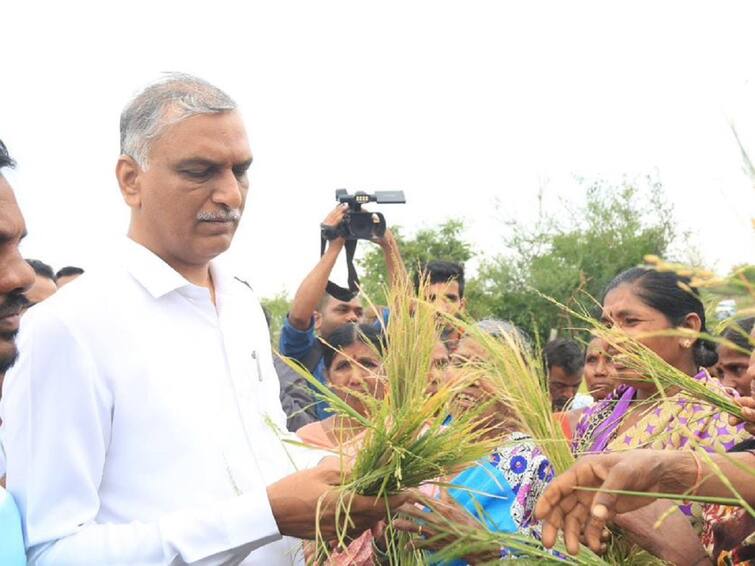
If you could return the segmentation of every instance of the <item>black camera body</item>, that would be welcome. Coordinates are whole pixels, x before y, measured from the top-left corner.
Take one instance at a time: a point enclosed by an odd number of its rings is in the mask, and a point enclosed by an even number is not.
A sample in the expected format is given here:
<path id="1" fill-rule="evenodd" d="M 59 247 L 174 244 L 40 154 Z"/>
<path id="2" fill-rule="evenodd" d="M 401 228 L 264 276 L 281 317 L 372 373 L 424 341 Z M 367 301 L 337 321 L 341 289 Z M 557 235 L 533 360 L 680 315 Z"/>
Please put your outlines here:
<path id="1" fill-rule="evenodd" d="M 403 191 L 377 191 L 372 194 L 357 190 L 354 194 L 350 194 L 344 189 L 337 189 L 335 195 L 338 203 L 346 203 L 349 207 L 341 224 L 330 234 L 328 240 L 337 237 L 342 237 L 348 240 L 373 240 L 384 237 L 387 225 L 384 216 L 380 213 L 362 211 L 362 205 L 372 202 L 379 204 L 402 204 L 406 202 Z"/>

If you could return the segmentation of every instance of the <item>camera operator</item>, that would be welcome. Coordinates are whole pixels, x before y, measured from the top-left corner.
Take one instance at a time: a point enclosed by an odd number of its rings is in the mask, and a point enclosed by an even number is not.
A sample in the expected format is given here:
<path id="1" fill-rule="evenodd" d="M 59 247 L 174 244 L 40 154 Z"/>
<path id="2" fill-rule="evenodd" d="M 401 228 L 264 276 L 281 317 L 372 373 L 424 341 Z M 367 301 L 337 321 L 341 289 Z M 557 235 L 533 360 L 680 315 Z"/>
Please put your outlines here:
<path id="1" fill-rule="evenodd" d="M 282 355 L 296 359 L 321 382 L 326 383 L 322 358 L 322 348 L 317 336 L 325 336 L 343 324 L 362 322 L 364 311 L 359 295 L 355 295 L 348 301 L 339 300 L 325 291 L 332 270 L 345 243 L 343 236 L 330 240 L 326 250 L 317 264 L 305 278 L 297 290 L 291 309 L 284 322 L 280 338 L 280 351 Z M 396 241 L 391 231 L 387 229 L 383 237 L 374 241 L 383 249 L 389 279 L 392 283 L 399 272 L 404 269 Z M 342 223 L 349 208 L 347 204 L 340 204 L 323 220 L 323 226 L 336 227 Z M 281 401 L 292 395 L 301 396 L 301 383 L 293 380 L 281 380 Z M 312 394 L 312 402 L 306 412 L 311 422 L 328 417 L 324 403 L 316 403 Z M 303 417 L 300 412 L 296 421 L 300 423 Z M 288 415 L 290 426 L 293 415 Z"/>
<path id="2" fill-rule="evenodd" d="M 463 317 L 466 310 L 466 300 L 464 296 L 465 280 L 464 265 L 460 263 L 438 260 L 432 260 L 421 266 L 414 274 L 414 281 L 415 291 L 419 292 L 420 282 L 424 280 L 427 286 L 425 292 L 425 299 L 432 303 L 448 316 Z M 442 331 L 441 338 L 451 354 L 455 351 L 461 336 L 461 330 L 455 325 L 446 322 Z"/>

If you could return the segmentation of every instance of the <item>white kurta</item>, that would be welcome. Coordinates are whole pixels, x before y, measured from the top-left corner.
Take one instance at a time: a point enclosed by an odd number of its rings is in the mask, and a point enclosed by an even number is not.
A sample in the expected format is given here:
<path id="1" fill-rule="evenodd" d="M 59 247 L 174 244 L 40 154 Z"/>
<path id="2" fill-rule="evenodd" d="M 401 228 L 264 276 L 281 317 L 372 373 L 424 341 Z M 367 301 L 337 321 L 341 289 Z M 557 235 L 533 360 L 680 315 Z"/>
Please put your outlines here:
<path id="1" fill-rule="evenodd" d="M 210 268 L 216 288 L 216 307 L 206 289 L 192 285 L 146 248 L 128 240 L 114 265 L 89 272 L 25 315 L 18 341 L 20 358 L 5 380 L 2 412 L 8 488 L 19 504 L 31 564 L 225 564 L 250 563 L 270 565 L 300 563 L 299 541 L 280 537 L 266 494 L 265 487 L 295 470 L 288 455 L 296 450 L 284 446 L 271 424 L 285 432 L 285 417 L 279 401 L 279 386 L 272 362 L 268 331 L 262 310 L 251 289 L 213 262 Z M 322 454 L 298 454 L 293 454 L 300 467 L 313 464 Z"/>

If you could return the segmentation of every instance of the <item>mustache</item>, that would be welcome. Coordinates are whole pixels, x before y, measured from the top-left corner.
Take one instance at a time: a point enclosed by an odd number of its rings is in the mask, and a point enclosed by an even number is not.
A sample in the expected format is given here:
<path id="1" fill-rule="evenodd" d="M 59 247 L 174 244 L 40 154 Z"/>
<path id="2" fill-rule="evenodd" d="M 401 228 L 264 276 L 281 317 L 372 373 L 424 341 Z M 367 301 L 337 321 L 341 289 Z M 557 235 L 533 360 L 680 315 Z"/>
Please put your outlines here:
<path id="1" fill-rule="evenodd" d="M 241 209 L 221 209 L 221 210 L 212 212 L 200 211 L 197 215 L 196 219 L 199 221 L 212 222 L 222 222 L 229 221 L 237 223 L 241 217 Z"/>
<path id="2" fill-rule="evenodd" d="M 0 306 L 0 318 L 2 318 L 19 313 L 23 308 L 28 306 L 31 302 L 21 293 L 19 292 L 8 295 L 5 301 Z"/>

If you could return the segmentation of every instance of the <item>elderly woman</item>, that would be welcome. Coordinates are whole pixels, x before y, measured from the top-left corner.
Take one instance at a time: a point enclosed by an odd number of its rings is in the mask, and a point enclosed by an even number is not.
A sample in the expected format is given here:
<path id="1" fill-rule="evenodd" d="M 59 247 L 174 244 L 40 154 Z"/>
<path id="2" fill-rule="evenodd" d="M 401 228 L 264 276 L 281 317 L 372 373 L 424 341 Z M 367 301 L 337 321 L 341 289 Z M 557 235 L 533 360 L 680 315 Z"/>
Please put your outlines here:
<path id="1" fill-rule="evenodd" d="M 501 399 L 491 378 L 479 374 L 480 368 L 488 358 L 487 350 L 468 334 L 460 340 L 456 351 L 452 354 L 449 379 L 468 384 L 456 395 L 451 408 L 451 417 L 482 406 L 481 421 L 489 437 L 502 439 L 500 447 L 484 460 L 462 472 L 450 481 L 453 487 L 448 491 L 448 498 L 433 507 L 434 513 L 429 513 L 413 508 L 405 508 L 406 514 L 413 516 L 421 526 L 421 533 L 431 537 L 440 530 L 446 521 L 460 522 L 477 527 L 482 523 L 491 530 L 507 533 L 516 533 L 539 539 L 540 525 L 534 518 L 534 505 L 553 475 L 551 464 L 530 438 L 521 432 L 521 426 L 513 410 Z M 488 320 L 477 324 L 482 331 L 501 338 L 504 333 L 520 332 L 508 322 Z M 451 563 L 455 565 L 487 560 L 512 554 L 506 548 L 478 556 L 469 556 Z M 417 533 L 420 529 L 416 523 L 398 522 L 399 528 Z M 450 541 L 439 540 L 435 548 L 441 548 Z"/>

